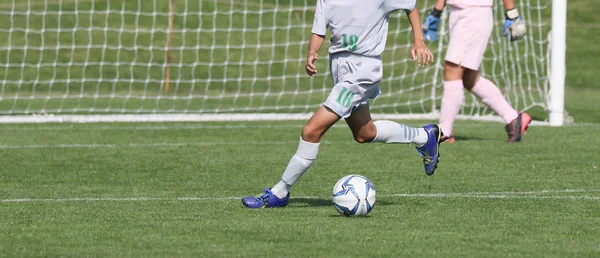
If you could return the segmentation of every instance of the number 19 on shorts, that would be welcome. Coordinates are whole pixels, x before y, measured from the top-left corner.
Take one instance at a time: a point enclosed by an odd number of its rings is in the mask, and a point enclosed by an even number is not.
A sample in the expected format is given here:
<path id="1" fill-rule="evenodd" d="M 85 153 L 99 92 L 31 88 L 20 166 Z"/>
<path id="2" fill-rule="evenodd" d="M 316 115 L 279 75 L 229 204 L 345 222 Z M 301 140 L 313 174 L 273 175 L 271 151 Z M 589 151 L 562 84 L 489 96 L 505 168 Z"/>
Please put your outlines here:
<path id="1" fill-rule="evenodd" d="M 336 100 L 339 103 L 343 106 L 347 108 L 349 107 L 352 102 L 352 98 L 356 94 L 352 91 L 347 90 L 347 88 L 342 88 L 342 89 Z"/>

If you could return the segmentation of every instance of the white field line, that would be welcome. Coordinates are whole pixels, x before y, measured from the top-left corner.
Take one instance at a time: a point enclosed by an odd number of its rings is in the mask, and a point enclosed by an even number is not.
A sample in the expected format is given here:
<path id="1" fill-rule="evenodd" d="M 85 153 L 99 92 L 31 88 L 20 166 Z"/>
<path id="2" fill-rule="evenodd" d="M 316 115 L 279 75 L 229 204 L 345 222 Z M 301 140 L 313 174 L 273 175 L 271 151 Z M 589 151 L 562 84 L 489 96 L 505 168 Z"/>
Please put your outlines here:
<path id="1" fill-rule="evenodd" d="M 305 124 L 274 124 L 270 125 L 258 124 L 233 124 L 229 125 L 225 124 L 207 124 L 205 123 L 189 124 L 174 123 L 169 125 L 144 125 L 140 126 L 122 125 L 84 126 L 67 125 L 65 126 L 50 126 L 28 127 L 14 127 L 10 126 L 0 127 L 0 131 L 53 131 L 76 130 L 92 131 L 115 130 L 134 130 L 138 131 L 149 130 L 185 130 L 208 129 L 214 129 L 221 130 L 230 129 L 234 130 L 241 129 L 271 129 L 302 128 Z M 600 123 L 575 123 L 577 124 L 566 125 L 565 127 L 599 127 Z M 483 123 L 479 124 L 461 124 L 455 126 L 457 127 L 489 127 L 490 123 Z M 341 122 L 334 125 L 333 128 L 347 128 L 347 126 Z"/>
<path id="2" fill-rule="evenodd" d="M 579 196 L 575 195 L 560 196 L 546 195 L 510 195 L 506 194 L 502 195 L 487 195 L 465 194 L 395 194 L 391 196 L 398 197 L 419 197 L 432 198 L 436 197 L 441 198 L 452 198 L 450 197 L 459 198 L 465 198 L 488 199 L 571 199 L 596 200 L 600 200 L 600 196 L 591 196 L 583 195 Z"/>
<path id="3" fill-rule="evenodd" d="M 253 125 L 249 124 L 215 125 L 201 123 L 195 124 L 181 124 L 176 123 L 169 125 L 155 125 L 133 126 L 128 125 L 100 126 L 96 126 L 84 127 L 72 125 L 64 126 L 51 126 L 29 127 L 8 127 L 0 128 L 0 131 L 52 131 L 75 130 L 95 131 L 112 130 L 151 130 L 185 130 L 208 129 L 235 129 L 233 130 L 242 129 L 269 129 L 302 128 L 303 124 L 293 124 L 263 125 L 259 124 Z M 346 125 L 336 124 L 333 128 L 346 128 Z"/>
<path id="4" fill-rule="evenodd" d="M 119 144 L 97 144 L 93 143 L 89 144 L 46 144 L 24 145 L 0 145 L 0 149 L 37 149 L 56 148 L 60 149 L 77 148 L 109 148 L 132 147 L 132 148 L 139 147 L 174 147 L 197 146 L 208 146 L 237 145 L 278 145 L 297 144 L 297 141 L 288 141 L 274 142 L 269 142 L 199 142 L 177 143 L 141 143 Z M 321 144 L 330 144 L 330 142 L 321 142 Z"/>
<path id="5" fill-rule="evenodd" d="M 407 193 L 384 195 L 379 197 L 404 197 L 427 198 L 465 198 L 488 199 L 560 199 L 583 200 L 600 200 L 600 196 L 578 195 L 546 195 L 549 194 L 572 193 L 591 193 L 600 192 L 600 190 L 583 190 L 568 189 L 566 190 L 548 190 L 521 192 L 481 192 L 459 193 Z M 242 197 L 229 196 L 231 197 L 190 197 L 168 198 L 139 197 L 117 198 L 115 197 L 101 198 L 36 198 L 0 199 L 0 203 L 14 203 L 37 202 L 96 202 L 101 201 L 105 202 L 118 201 L 219 201 L 240 200 Z M 320 199 L 323 197 L 311 196 L 302 196 L 298 197 L 294 197 L 291 199 Z"/>

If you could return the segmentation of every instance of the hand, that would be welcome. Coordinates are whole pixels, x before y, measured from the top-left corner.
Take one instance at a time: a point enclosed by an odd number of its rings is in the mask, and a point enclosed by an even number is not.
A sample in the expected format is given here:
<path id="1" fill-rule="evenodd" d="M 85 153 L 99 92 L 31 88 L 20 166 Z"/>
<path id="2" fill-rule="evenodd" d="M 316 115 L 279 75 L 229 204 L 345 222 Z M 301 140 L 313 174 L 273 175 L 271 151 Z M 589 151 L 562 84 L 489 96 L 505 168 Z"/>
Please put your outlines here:
<path id="1" fill-rule="evenodd" d="M 425 44 L 424 41 L 416 41 L 410 52 L 412 57 L 413 61 L 416 61 L 419 66 L 424 66 L 432 62 L 434 59 L 433 55 L 429 49 Z"/>
<path id="2" fill-rule="evenodd" d="M 509 36 L 510 40 L 513 41 L 518 40 L 523 38 L 526 32 L 526 28 L 525 24 L 516 9 L 511 9 L 506 12 L 506 18 L 502 32 L 503 36 Z"/>
<path id="3" fill-rule="evenodd" d="M 430 41 L 437 41 L 438 39 L 438 31 L 440 22 L 440 18 L 433 15 L 434 14 L 429 14 L 431 15 L 428 15 L 423 26 L 423 32 L 425 40 Z"/>
<path id="4" fill-rule="evenodd" d="M 314 64 L 314 63 L 318 58 L 318 54 L 316 53 L 309 53 L 306 63 L 306 73 L 310 76 L 314 76 L 317 72 L 317 70 Z"/>

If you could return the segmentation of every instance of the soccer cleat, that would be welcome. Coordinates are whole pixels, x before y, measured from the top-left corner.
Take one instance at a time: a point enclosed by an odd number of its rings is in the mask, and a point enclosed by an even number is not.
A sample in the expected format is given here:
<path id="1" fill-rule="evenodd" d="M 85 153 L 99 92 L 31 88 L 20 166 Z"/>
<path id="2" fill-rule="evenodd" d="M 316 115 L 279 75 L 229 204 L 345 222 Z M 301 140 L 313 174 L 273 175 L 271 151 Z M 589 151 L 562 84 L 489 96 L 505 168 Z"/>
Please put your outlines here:
<path id="1" fill-rule="evenodd" d="M 271 190 L 267 188 L 264 188 L 264 194 L 260 196 L 247 196 L 242 198 L 242 202 L 246 207 L 254 209 L 263 208 L 282 207 L 288 204 L 290 193 L 285 198 L 281 199 L 271 192 Z"/>
<path id="2" fill-rule="evenodd" d="M 440 142 L 443 143 L 453 143 L 455 142 L 455 138 L 453 133 L 452 132 L 450 136 L 445 136 L 444 134 L 441 138 Z"/>
<path id="3" fill-rule="evenodd" d="M 508 135 L 508 139 L 507 142 L 519 142 L 521 139 L 523 135 L 528 128 L 528 126 L 532 119 L 530 115 L 526 113 L 519 113 L 517 118 L 516 118 L 508 124 L 506 125 L 505 129 Z"/>
<path id="4" fill-rule="evenodd" d="M 439 147 L 443 134 L 440 129 L 438 125 L 434 124 L 423 126 L 428 135 L 428 141 L 422 147 L 416 147 L 423 159 L 425 173 L 430 176 L 434 174 L 434 172 L 437 167 L 439 155 Z"/>

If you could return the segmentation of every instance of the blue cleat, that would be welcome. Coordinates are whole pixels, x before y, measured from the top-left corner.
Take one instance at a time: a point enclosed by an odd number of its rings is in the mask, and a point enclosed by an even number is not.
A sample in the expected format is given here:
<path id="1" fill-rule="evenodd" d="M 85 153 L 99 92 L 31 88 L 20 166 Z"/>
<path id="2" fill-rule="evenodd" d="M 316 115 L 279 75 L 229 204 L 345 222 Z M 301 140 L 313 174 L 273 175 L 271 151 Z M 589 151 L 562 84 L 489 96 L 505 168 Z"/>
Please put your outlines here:
<path id="1" fill-rule="evenodd" d="M 434 172 L 437 167 L 439 155 L 439 147 L 441 139 L 443 135 L 438 125 L 434 124 L 425 125 L 424 128 L 428 135 L 428 141 L 421 147 L 416 147 L 422 157 L 424 165 L 425 173 L 430 176 L 434 174 Z"/>
<path id="2" fill-rule="evenodd" d="M 269 188 L 264 188 L 264 194 L 261 196 L 247 196 L 242 198 L 242 202 L 246 207 L 254 209 L 262 208 L 283 207 L 288 204 L 290 193 L 285 198 L 281 199 L 271 192 Z"/>

